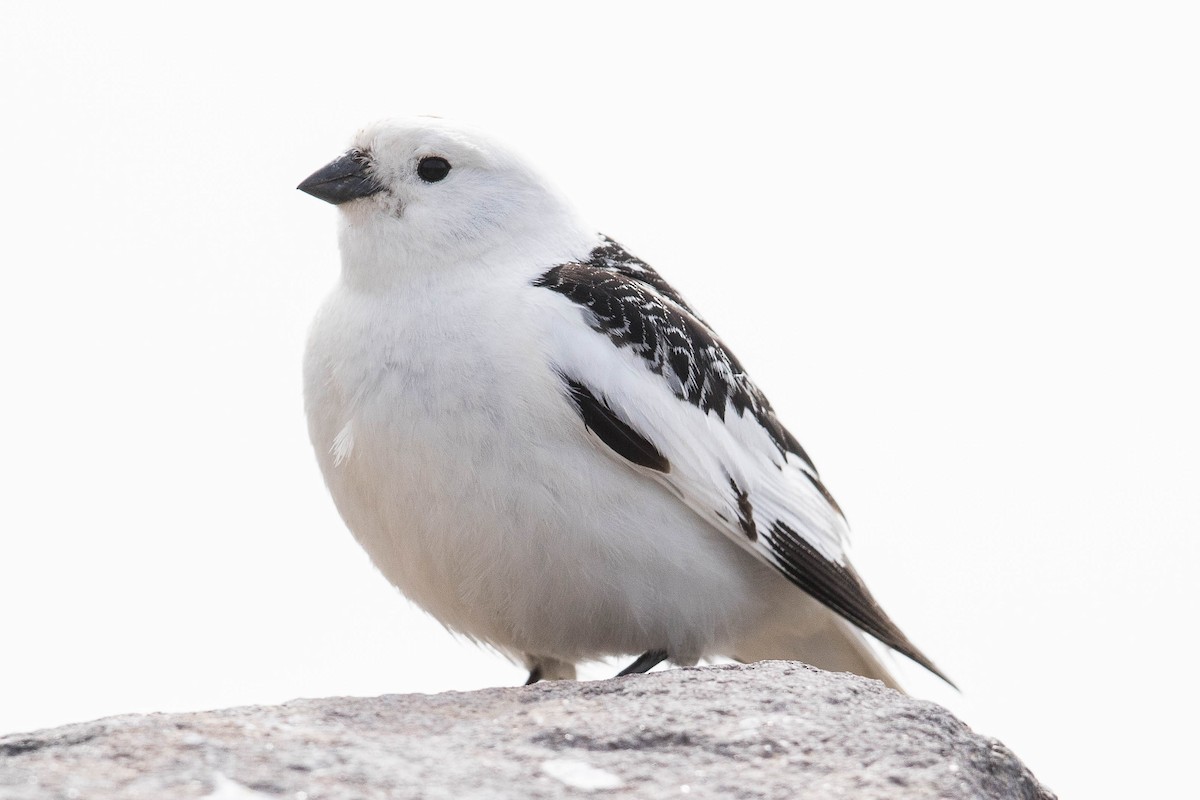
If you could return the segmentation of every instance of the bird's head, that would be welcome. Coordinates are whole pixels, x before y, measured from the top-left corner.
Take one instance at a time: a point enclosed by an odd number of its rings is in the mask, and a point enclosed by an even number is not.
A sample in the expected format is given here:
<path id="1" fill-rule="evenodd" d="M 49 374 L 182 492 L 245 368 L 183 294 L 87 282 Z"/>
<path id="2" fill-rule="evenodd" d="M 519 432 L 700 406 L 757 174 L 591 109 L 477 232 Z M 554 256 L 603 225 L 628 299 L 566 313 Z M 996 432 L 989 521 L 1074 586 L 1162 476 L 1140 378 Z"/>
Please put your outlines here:
<path id="1" fill-rule="evenodd" d="M 339 207 L 342 212 L 341 244 L 344 262 L 384 260 L 378 269 L 402 269 L 406 263 L 454 263 L 477 258 L 512 243 L 540 236 L 540 231 L 562 228 L 562 221 L 575 219 L 571 207 L 514 152 L 473 128 L 430 117 L 380 121 L 359 131 L 349 150 L 304 180 L 297 188 Z"/>

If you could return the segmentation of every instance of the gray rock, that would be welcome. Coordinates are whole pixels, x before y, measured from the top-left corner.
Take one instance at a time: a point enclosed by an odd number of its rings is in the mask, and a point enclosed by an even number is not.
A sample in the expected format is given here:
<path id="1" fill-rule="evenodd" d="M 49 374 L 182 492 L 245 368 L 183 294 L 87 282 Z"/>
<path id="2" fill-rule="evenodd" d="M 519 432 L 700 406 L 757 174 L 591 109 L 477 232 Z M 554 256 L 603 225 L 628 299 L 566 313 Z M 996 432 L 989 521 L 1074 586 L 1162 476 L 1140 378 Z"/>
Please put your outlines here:
<path id="1" fill-rule="evenodd" d="M 856 676 L 821 672 L 798 663 L 764 662 L 752 665 L 680 669 L 597 682 L 558 682 L 464 693 L 300 700 L 273 707 L 250 707 L 200 713 L 132 715 L 0 738 L 0 799 L 9 800 L 128 798 L 234 800 L 440 799 L 601 797 L 804 798 L 1054 798 L 1000 742 L 975 734 L 942 707 L 904 696 Z"/>

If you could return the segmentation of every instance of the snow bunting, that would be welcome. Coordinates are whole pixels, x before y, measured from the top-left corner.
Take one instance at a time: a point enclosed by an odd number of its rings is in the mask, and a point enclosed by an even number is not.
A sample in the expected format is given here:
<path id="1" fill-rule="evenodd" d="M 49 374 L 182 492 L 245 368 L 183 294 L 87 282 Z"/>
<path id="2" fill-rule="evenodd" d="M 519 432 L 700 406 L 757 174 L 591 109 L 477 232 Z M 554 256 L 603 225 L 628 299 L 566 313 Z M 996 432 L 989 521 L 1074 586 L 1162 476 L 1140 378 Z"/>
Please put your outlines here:
<path id="1" fill-rule="evenodd" d="M 305 361 L 305 396 L 310 436 L 327 485 L 349 529 L 389 581 L 447 627 L 526 664 L 531 680 L 572 678 L 580 661 L 623 655 L 639 656 L 622 674 L 645 671 L 666 659 L 685 666 L 718 655 L 740 660 L 797 659 L 828 670 L 853 672 L 896 685 L 865 633 L 941 675 L 879 607 L 846 557 L 846 520 L 809 458 L 713 328 L 656 271 L 581 219 L 569 203 L 513 152 L 477 130 L 431 118 L 379 122 L 359 132 L 349 150 L 297 187 L 340 208 L 341 278 L 313 324 Z"/>

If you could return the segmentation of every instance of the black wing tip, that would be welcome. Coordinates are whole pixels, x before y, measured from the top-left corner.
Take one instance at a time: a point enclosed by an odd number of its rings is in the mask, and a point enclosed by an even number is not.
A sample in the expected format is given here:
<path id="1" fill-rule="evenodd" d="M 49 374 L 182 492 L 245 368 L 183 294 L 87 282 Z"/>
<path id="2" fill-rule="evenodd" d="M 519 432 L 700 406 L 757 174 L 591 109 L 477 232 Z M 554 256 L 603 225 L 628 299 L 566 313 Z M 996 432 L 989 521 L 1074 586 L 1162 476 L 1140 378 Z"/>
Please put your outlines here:
<path id="1" fill-rule="evenodd" d="M 779 556 L 777 568 L 798 587 L 849 622 L 890 648 L 914 661 L 956 689 L 959 688 L 937 666 L 916 647 L 882 609 L 852 566 L 839 564 L 824 557 L 790 526 L 780 521 L 775 521 L 770 527 L 771 547 Z"/>
<path id="2" fill-rule="evenodd" d="M 906 636 L 892 623 L 892 629 L 896 637 L 890 641 L 882 638 L 872 632 L 867 631 L 881 642 L 925 669 L 943 681 L 957 691 L 961 691 L 960 687 L 953 681 L 926 656 L 908 640 Z"/>
<path id="3" fill-rule="evenodd" d="M 922 659 L 914 659 L 918 664 L 926 669 L 936 676 L 953 689 L 961 693 L 961 688 L 942 671 L 926 658 L 922 657 Z"/>

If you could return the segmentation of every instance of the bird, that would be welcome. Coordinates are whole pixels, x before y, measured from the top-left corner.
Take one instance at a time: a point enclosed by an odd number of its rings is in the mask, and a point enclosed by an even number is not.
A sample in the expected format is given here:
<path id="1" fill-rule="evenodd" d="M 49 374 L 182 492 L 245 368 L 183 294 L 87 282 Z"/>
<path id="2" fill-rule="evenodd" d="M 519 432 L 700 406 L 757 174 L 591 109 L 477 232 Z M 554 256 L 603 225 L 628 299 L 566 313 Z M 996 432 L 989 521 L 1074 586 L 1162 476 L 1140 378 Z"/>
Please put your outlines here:
<path id="1" fill-rule="evenodd" d="M 309 434 L 324 481 L 346 526 L 385 578 L 450 631 L 501 653 L 528 670 L 528 681 L 574 679 L 581 662 L 633 657 L 620 676 L 644 672 L 665 661 L 681 667 L 722 658 L 743 662 L 785 659 L 873 678 L 900 689 L 888 648 L 948 680 L 883 611 L 849 560 L 846 518 L 807 454 L 713 328 L 656 270 L 587 222 L 563 194 L 505 142 L 475 127 L 435 117 L 383 119 L 360 129 L 345 152 L 301 182 L 297 189 L 337 207 L 341 275 L 312 323 L 304 357 L 304 400 Z"/>

